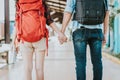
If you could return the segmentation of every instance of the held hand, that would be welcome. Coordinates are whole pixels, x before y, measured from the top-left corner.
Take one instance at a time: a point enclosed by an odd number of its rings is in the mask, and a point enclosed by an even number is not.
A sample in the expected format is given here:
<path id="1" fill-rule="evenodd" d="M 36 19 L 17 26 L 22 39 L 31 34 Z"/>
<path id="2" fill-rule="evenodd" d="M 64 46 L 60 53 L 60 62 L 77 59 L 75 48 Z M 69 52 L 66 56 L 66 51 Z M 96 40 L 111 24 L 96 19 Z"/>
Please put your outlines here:
<path id="1" fill-rule="evenodd" d="M 58 36 L 58 37 L 60 44 L 64 44 L 62 43 L 67 42 L 67 38 L 61 31 Z"/>

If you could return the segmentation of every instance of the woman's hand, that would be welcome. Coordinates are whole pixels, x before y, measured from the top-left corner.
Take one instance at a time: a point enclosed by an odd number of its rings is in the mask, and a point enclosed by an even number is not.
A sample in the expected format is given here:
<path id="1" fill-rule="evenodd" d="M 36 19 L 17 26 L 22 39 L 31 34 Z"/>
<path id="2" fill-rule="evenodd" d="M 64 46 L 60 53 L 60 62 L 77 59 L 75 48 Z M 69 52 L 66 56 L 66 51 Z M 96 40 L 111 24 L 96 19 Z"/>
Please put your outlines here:
<path id="1" fill-rule="evenodd" d="M 50 26 L 56 33 L 57 31 L 58 37 L 60 44 L 62 44 L 67 41 L 67 37 L 64 35 L 65 34 L 61 32 L 58 28 L 54 22 L 50 24 Z"/>
<path id="2" fill-rule="evenodd" d="M 11 50 L 16 52 L 17 54 L 19 50 L 19 42 L 17 38 L 17 35 L 16 28 L 14 28 L 13 33 L 12 41 L 11 46 Z"/>
<path id="3" fill-rule="evenodd" d="M 19 44 L 18 46 L 19 42 L 17 40 L 13 40 L 12 44 L 11 45 L 11 50 L 17 53 L 18 53 L 19 49 Z"/>
<path id="4" fill-rule="evenodd" d="M 64 44 L 62 43 L 67 42 L 67 38 L 61 31 L 58 35 L 58 37 L 60 44 Z"/>

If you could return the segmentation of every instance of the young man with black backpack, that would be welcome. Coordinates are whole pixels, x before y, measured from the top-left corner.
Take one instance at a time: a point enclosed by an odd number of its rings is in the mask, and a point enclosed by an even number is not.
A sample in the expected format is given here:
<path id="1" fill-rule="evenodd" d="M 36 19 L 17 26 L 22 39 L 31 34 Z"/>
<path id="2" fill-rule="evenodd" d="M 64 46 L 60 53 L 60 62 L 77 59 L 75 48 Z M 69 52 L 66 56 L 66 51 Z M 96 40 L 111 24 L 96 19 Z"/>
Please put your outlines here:
<path id="1" fill-rule="evenodd" d="M 108 4 L 107 0 L 67 0 L 67 3 L 64 14 L 63 22 L 61 31 L 64 33 L 67 26 L 73 14 L 73 18 L 72 20 L 73 26 L 73 35 L 72 33 L 74 47 L 74 51 L 76 63 L 76 70 L 77 80 L 86 80 L 86 52 L 87 44 L 89 44 L 90 48 L 91 57 L 91 61 L 93 65 L 93 80 L 102 80 L 102 74 L 103 72 L 101 48 L 102 48 L 102 40 L 104 45 L 106 41 L 106 35 L 108 26 L 109 18 Z M 63 40 L 59 38 L 59 39 L 63 44 Z M 103 28 L 103 33 L 102 31 Z"/>

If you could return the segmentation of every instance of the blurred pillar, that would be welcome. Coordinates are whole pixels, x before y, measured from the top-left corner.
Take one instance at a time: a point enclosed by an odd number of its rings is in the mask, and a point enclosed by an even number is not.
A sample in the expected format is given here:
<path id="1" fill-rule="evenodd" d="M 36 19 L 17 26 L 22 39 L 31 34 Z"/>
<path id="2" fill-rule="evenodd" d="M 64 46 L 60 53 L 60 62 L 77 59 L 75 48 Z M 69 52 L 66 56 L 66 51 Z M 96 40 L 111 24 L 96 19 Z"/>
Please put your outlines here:
<path id="1" fill-rule="evenodd" d="M 9 0 L 5 0 L 4 5 L 5 3 L 5 43 L 10 43 L 10 31 L 9 18 Z"/>
<path id="2" fill-rule="evenodd" d="M 120 13 L 115 16 L 114 25 L 114 53 L 116 54 L 120 54 Z"/>

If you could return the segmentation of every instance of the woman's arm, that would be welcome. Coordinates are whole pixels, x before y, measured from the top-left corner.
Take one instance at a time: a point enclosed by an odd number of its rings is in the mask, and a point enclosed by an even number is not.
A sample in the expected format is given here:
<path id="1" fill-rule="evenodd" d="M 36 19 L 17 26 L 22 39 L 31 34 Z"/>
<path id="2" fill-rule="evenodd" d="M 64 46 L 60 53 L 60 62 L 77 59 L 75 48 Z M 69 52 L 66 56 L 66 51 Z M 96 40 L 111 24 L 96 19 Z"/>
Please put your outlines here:
<path id="1" fill-rule="evenodd" d="M 43 0 L 43 1 L 45 12 L 44 17 L 45 15 L 47 25 L 49 25 L 54 22 L 54 21 L 51 16 L 50 14 L 50 10 L 47 5 L 45 1 L 46 0 Z"/>
<path id="2" fill-rule="evenodd" d="M 47 25 L 49 25 L 53 30 L 59 34 L 60 32 L 56 25 L 51 17 L 49 9 L 44 1 L 45 9 L 45 16 Z"/>
<path id="3" fill-rule="evenodd" d="M 16 29 L 14 27 L 12 38 L 12 43 L 15 44 L 15 41 L 17 37 Z"/>
<path id="4" fill-rule="evenodd" d="M 54 22 L 53 22 L 49 25 L 56 33 L 61 34 L 60 30 L 58 28 Z"/>
<path id="5" fill-rule="evenodd" d="M 51 17 L 49 8 L 47 6 L 45 2 L 44 3 L 45 9 L 45 14 L 47 26 L 48 24 L 57 34 L 58 32 L 58 36 L 61 40 L 60 41 L 61 45 L 63 42 L 66 42 L 67 38 L 58 28 Z"/>
<path id="6" fill-rule="evenodd" d="M 50 26 L 54 31 L 58 33 L 59 42 L 62 44 L 67 41 L 67 37 L 60 31 L 54 22 L 50 24 Z"/>
<path id="7" fill-rule="evenodd" d="M 16 52 L 17 54 L 19 50 L 18 46 L 17 33 L 15 28 L 14 28 L 12 37 L 11 50 L 14 51 L 15 50 Z"/>

